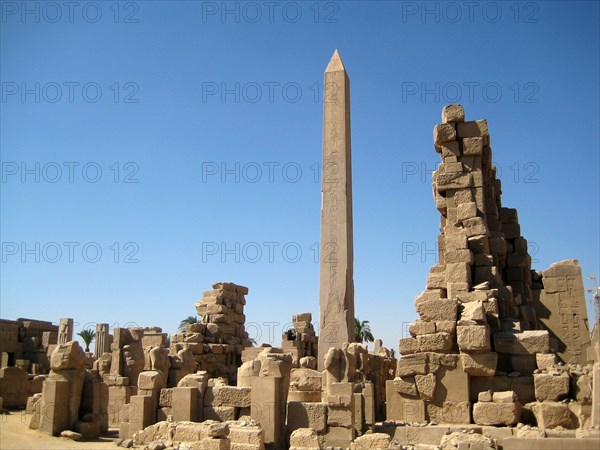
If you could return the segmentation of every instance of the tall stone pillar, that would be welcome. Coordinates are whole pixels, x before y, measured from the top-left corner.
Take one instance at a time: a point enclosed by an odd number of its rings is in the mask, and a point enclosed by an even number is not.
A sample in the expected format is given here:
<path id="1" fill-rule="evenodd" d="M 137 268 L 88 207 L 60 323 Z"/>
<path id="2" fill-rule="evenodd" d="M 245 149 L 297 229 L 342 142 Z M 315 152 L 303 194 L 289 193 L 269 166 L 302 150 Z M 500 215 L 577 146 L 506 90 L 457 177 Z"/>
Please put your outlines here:
<path id="1" fill-rule="evenodd" d="M 320 256 L 320 275 L 319 370 L 323 370 L 324 363 L 323 358 L 331 347 L 341 348 L 344 342 L 353 342 L 355 333 L 354 316 L 353 253 L 352 188 L 349 79 L 339 55 L 336 49 L 325 71 L 324 91 L 323 144 L 321 231 Z"/>
<path id="2" fill-rule="evenodd" d="M 65 344 L 73 340 L 73 318 L 61 318 L 59 323 L 58 340 L 58 344 Z"/>
<path id="3" fill-rule="evenodd" d="M 94 356 L 100 358 L 104 352 L 110 352 L 109 324 L 105 323 L 98 323 L 96 326 L 95 347 Z"/>

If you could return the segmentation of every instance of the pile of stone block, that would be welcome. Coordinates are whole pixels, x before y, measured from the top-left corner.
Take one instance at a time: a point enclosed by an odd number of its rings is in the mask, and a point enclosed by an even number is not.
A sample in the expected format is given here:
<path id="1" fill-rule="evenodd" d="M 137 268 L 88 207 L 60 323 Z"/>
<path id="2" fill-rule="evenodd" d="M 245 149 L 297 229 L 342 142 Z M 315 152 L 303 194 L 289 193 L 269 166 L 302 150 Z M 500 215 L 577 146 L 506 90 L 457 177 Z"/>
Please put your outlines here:
<path id="1" fill-rule="evenodd" d="M 191 450 L 202 450 L 206 449 L 223 450 L 264 450 L 264 433 L 261 427 L 256 422 L 248 421 L 234 421 L 220 422 L 208 420 L 201 423 L 186 421 L 162 421 L 148 427 L 134 434 L 131 442 L 137 446 L 145 446 L 146 448 L 170 446 L 176 448 L 185 448 Z"/>
<path id="2" fill-rule="evenodd" d="M 191 350 L 199 370 L 206 370 L 211 378 L 226 377 L 232 383 L 236 383 L 237 369 L 241 363 L 241 355 L 244 348 L 251 346 L 245 327 L 244 305 L 246 304 L 245 296 L 248 292 L 248 288 L 231 283 L 218 282 L 212 284 L 213 290 L 205 291 L 203 298 L 196 303 L 196 310 L 202 319 L 200 323 L 190 324 L 185 332 L 172 335 L 172 343 L 171 352 L 176 353 L 186 346 Z"/>
<path id="3" fill-rule="evenodd" d="M 532 270 L 527 241 L 522 237 L 516 209 L 504 208 L 501 201 L 501 182 L 496 177 L 487 122 L 483 120 L 467 122 L 461 105 L 447 105 L 442 112 L 442 123 L 434 127 L 434 146 L 442 160 L 433 176 L 433 193 L 436 206 L 441 215 L 440 234 L 438 238 L 439 262 L 430 269 L 425 290 L 414 300 L 419 319 L 409 325 L 410 336 L 399 340 L 399 349 L 402 357 L 398 362 L 395 380 L 387 382 L 387 419 L 408 422 L 431 422 L 455 424 L 484 423 L 513 424 L 523 403 L 523 415 L 527 420 L 549 422 L 527 405 L 533 402 L 540 403 L 534 381 L 534 372 L 540 369 L 548 358 L 553 358 L 561 343 L 568 343 L 574 354 L 562 353 L 573 361 L 585 364 L 589 342 L 580 268 L 575 260 L 564 261 L 541 273 Z M 489 390 L 494 392 L 513 391 L 521 402 L 482 401 L 478 395 Z M 541 373 L 535 375 L 539 383 L 557 381 Z M 579 408 L 582 415 L 588 414 L 586 408 Z M 552 320 L 547 316 L 552 311 Z"/>
<path id="4" fill-rule="evenodd" d="M 294 315 L 292 319 L 292 328 L 283 332 L 282 337 L 282 349 L 287 352 L 291 353 L 293 357 L 293 366 L 298 367 L 300 359 L 308 357 L 318 359 L 318 340 L 312 322 L 312 314 L 307 312 Z"/>

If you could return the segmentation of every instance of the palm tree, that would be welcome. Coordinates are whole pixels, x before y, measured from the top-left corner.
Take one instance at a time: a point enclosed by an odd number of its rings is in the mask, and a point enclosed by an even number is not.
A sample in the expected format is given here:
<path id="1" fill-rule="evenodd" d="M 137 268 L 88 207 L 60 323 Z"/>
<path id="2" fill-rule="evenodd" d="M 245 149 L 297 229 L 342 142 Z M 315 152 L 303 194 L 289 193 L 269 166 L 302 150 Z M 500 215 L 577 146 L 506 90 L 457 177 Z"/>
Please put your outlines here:
<path id="1" fill-rule="evenodd" d="M 86 345 L 85 351 L 86 353 L 90 351 L 89 346 L 94 339 L 96 335 L 95 331 L 91 329 L 86 329 L 76 334 L 80 336 L 85 343 Z"/>
<path id="2" fill-rule="evenodd" d="M 199 321 L 197 316 L 190 315 L 181 321 L 179 325 L 178 331 L 182 332 L 186 331 L 187 327 L 187 325 L 192 324 L 198 323 Z"/>
<path id="3" fill-rule="evenodd" d="M 355 318 L 355 342 L 363 343 L 364 342 L 373 342 L 375 338 L 372 333 L 370 328 L 369 321 L 360 321 L 359 318 Z"/>

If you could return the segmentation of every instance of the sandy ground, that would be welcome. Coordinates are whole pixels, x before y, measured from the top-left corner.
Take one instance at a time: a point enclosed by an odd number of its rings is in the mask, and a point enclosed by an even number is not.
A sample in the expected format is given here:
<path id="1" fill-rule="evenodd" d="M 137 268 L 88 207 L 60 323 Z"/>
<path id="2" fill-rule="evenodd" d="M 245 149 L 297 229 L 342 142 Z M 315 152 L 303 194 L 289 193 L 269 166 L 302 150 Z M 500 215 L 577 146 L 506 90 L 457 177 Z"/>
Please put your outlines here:
<path id="1" fill-rule="evenodd" d="M 5 450 L 63 450 L 67 449 L 92 450 L 108 449 L 113 450 L 117 449 L 113 442 L 118 436 L 116 430 L 94 441 L 77 442 L 64 438 L 54 437 L 38 431 L 29 429 L 28 425 L 30 421 L 31 415 L 26 415 L 24 411 L 11 411 L 10 415 L 0 415 L 0 449 Z"/>

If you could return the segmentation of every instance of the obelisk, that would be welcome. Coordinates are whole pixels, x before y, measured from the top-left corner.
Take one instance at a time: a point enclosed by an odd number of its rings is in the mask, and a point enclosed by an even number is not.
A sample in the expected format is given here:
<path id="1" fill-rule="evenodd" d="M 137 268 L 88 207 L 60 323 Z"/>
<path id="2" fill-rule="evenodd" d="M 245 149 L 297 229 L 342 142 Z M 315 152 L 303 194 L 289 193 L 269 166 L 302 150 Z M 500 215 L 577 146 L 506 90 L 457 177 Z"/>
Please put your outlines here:
<path id="1" fill-rule="evenodd" d="M 330 347 L 342 347 L 344 342 L 353 342 L 355 335 L 354 309 L 353 257 L 352 185 L 349 78 L 336 49 L 325 71 L 324 82 L 323 150 L 320 261 L 320 290 L 319 294 L 320 306 L 319 337 L 319 370 L 323 370 L 325 356 Z"/>

